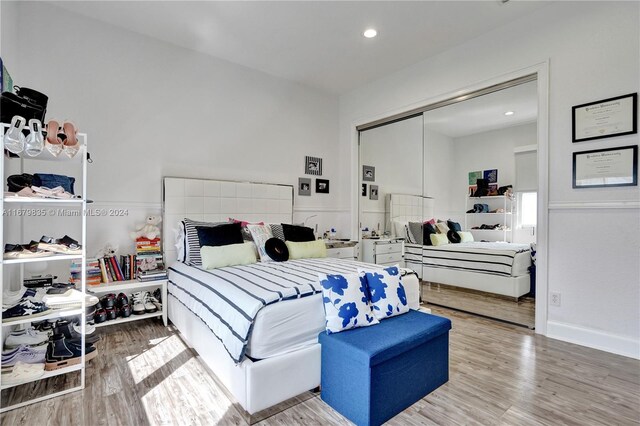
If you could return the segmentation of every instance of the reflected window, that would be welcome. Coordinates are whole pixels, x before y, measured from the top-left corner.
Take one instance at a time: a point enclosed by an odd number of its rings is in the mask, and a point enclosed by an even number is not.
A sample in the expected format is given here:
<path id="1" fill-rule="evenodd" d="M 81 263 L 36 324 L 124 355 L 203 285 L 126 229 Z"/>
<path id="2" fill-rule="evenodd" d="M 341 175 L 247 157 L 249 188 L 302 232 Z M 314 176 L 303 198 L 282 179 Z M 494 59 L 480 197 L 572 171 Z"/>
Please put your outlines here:
<path id="1" fill-rule="evenodd" d="M 535 227 L 537 223 L 537 192 L 520 192 L 519 195 L 519 224 L 521 228 Z"/>

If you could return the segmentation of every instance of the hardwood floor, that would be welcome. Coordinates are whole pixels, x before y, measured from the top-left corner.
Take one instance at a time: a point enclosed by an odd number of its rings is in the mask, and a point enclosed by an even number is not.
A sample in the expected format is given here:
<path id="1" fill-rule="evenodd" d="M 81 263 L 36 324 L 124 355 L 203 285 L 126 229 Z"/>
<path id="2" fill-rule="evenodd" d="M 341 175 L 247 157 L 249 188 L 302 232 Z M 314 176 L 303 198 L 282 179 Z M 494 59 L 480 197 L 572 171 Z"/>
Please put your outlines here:
<path id="1" fill-rule="evenodd" d="M 389 425 L 635 425 L 640 424 L 640 361 L 541 337 L 526 329 L 432 306 L 433 313 L 451 318 L 453 323 L 450 339 L 450 381 L 391 420 Z M 92 425 L 243 425 L 245 415 L 227 397 L 195 355 L 172 330 L 152 320 L 99 329 L 104 338 L 99 343 L 100 355 L 89 363 L 86 390 L 5 413 L 1 418 L 2 425 Z M 258 425 L 346 425 L 350 423 L 321 401 L 318 395 L 309 393 L 306 400 L 260 421 Z M 33 392 L 29 385 L 17 390 L 16 395 Z"/>
<path id="2" fill-rule="evenodd" d="M 535 298 L 521 298 L 516 302 L 513 298 L 439 284 L 431 283 L 422 283 L 422 301 L 432 305 L 451 308 L 521 325 L 533 329 L 535 325 Z"/>

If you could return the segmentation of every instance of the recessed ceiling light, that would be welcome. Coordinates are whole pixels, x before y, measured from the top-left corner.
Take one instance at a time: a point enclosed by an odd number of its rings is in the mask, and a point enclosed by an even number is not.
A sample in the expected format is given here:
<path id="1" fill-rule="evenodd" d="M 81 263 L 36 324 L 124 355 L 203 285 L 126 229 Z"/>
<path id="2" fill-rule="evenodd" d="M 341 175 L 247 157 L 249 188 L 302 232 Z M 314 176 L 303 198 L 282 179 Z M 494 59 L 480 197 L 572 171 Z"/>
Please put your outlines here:
<path id="1" fill-rule="evenodd" d="M 377 33 L 378 32 L 374 29 L 370 28 L 370 29 L 365 30 L 363 34 L 365 38 L 372 38 L 376 37 Z"/>
<path id="2" fill-rule="evenodd" d="M 509 116 L 514 115 L 514 112 L 512 111 L 508 111 L 504 113 L 505 116 Z"/>

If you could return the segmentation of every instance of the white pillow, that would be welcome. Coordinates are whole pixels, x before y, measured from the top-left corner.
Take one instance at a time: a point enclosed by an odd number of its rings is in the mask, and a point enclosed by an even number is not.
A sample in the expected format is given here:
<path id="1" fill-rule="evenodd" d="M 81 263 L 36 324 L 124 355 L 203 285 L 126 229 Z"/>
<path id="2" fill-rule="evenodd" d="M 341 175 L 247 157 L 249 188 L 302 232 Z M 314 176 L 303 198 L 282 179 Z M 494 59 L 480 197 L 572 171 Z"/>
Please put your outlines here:
<path id="1" fill-rule="evenodd" d="M 271 229 L 269 225 L 257 225 L 249 224 L 247 226 L 255 243 L 262 262 L 269 262 L 274 261 L 267 254 L 265 249 L 265 245 L 266 241 L 273 237 Z"/>
<path id="2" fill-rule="evenodd" d="M 255 246 L 253 242 L 245 242 L 245 243 L 225 245 L 226 246 L 201 246 L 202 269 L 214 269 L 228 266 L 245 265 L 256 263 L 257 259 L 254 248 Z"/>
<path id="3" fill-rule="evenodd" d="M 401 238 L 405 240 L 407 240 L 407 231 L 408 221 L 393 221 L 393 225 L 394 233 L 396 238 Z"/>
<path id="4" fill-rule="evenodd" d="M 307 258 L 326 258 L 327 256 L 326 244 L 324 240 L 313 240 L 315 241 L 303 242 L 286 241 L 285 243 L 289 252 L 289 259 L 291 260 Z"/>
<path id="5" fill-rule="evenodd" d="M 398 265 L 397 265 L 380 270 L 362 269 L 358 267 L 358 274 L 365 274 L 367 282 L 368 297 L 373 306 L 374 314 L 379 320 L 403 314 L 409 311 L 409 307 L 405 290 L 402 284 L 402 280 Z"/>
<path id="6" fill-rule="evenodd" d="M 326 322 L 326 330 L 327 334 L 335 333 L 353 328 L 374 325 L 379 323 L 368 300 L 366 286 L 366 281 L 364 274 L 360 275 L 356 274 L 334 275 L 319 274 L 319 281 L 322 288 Z"/>

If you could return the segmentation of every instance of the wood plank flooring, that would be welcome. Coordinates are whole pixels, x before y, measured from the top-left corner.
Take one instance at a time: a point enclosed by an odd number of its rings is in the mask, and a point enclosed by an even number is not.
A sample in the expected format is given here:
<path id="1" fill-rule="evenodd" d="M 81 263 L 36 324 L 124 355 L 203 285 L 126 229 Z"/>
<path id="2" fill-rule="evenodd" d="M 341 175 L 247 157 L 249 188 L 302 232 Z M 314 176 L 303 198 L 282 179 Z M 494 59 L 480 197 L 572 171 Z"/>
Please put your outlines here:
<path id="1" fill-rule="evenodd" d="M 521 298 L 516 302 L 513 298 L 445 285 L 425 282 L 422 286 L 422 301 L 427 303 L 459 310 L 505 321 L 524 326 L 533 329 L 535 325 L 535 298 Z"/>
<path id="2" fill-rule="evenodd" d="M 453 323 L 450 339 L 450 381 L 388 422 L 391 425 L 640 425 L 640 361 L 541 337 L 526 329 L 432 306 L 433 313 L 451 318 Z M 79 392 L 5 413 L 0 417 L 1 425 L 244 425 L 244 413 L 230 401 L 193 352 L 187 348 L 175 332 L 152 319 L 99 329 L 104 339 L 99 343 L 100 356 L 90 362 L 87 372 L 87 389 Z M 349 425 L 348 421 L 321 401 L 318 395 L 308 394 L 307 399 L 259 422 L 261 426 L 284 425 Z M 14 393 L 14 397 L 32 390 L 29 386 Z"/>

